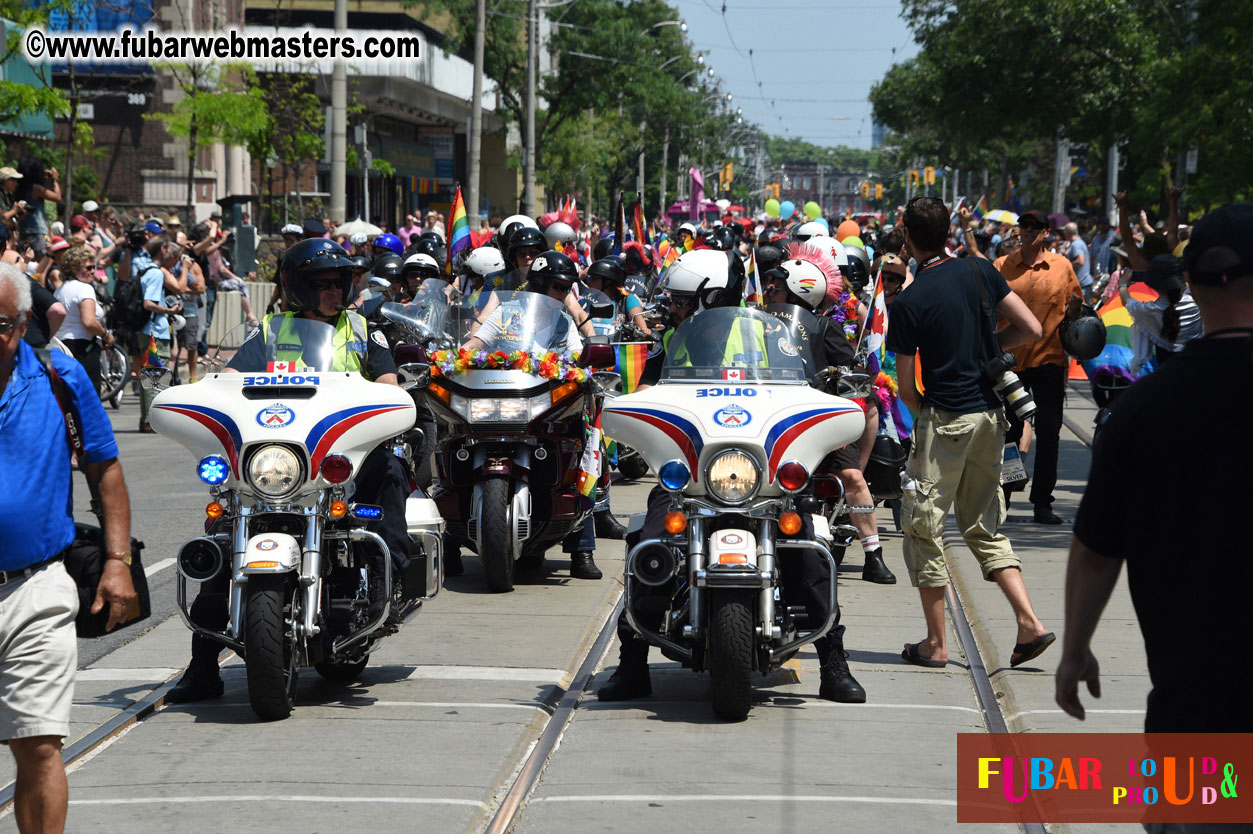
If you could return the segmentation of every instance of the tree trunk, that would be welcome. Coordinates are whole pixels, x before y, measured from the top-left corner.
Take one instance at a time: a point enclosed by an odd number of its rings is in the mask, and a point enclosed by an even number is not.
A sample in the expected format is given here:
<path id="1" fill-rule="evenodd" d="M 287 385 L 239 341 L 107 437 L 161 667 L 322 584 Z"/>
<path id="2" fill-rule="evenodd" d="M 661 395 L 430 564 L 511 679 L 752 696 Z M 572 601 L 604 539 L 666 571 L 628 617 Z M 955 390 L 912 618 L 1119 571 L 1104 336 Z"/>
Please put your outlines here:
<path id="1" fill-rule="evenodd" d="M 73 62 L 68 62 L 70 94 L 69 135 L 67 145 L 66 163 L 63 180 L 64 188 L 62 197 L 64 204 L 64 218 L 63 223 L 68 237 L 71 226 L 70 219 L 73 215 L 73 171 L 79 98 Z"/>

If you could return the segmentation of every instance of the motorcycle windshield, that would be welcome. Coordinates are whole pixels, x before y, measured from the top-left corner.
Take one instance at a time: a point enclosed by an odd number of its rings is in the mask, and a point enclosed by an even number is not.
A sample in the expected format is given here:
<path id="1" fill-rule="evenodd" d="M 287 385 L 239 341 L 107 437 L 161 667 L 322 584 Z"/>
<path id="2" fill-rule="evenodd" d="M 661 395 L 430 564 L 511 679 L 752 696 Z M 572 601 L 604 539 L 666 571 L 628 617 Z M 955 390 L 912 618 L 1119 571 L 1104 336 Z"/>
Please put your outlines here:
<path id="1" fill-rule="evenodd" d="M 524 291 L 495 292 L 482 308 L 464 306 L 458 308 L 462 333 L 462 345 L 472 336 L 482 340 L 486 352 L 501 351 L 505 352 L 524 351 L 529 353 L 564 352 L 570 332 L 574 327 L 563 303 L 545 295 Z"/>
<path id="2" fill-rule="evenodd" d="M 808 378 L 812 381 L 823 368 L 816 367 L 814 351 L 814 340 L 818 340 L 821 326 L 816 316 L 810 311 L 798 305 L 784 304 L 770 304 L 764 309 L 767 313 L 778 319 L 787 331 L 793 344 L 797 349 L 806 367 Z"/>
<path id="3" fill-rule="evenodd" d="M 777 318 L 753 308 L 728 307 L 702 311 L 684 322 L 670 337 L 661 377 L 662 381 L 690 382 L 697 381 L 746 381 L 807 383 L 808 371 L 788 328 Z"/>
<path id="4" fill-rule="evenodd" d="M 408 331 L 422 343 L 448 334 L 448 327 L 454 304 L 458 299 L 458 293 L 448 282 L 437 278 L 425 279 L 418 288 L 412 301 L 404 305 L 392 302 L 384 303 L 379 311 L 382 316 Z"/>
<path id="5" fill-rule="evenodd" d="M 595 319 L 612 318 L 616 315 L 616 306 L 609 296 L 603 292 L 589 287 L 580 287 L 578 302 L 583 311 Z"/>

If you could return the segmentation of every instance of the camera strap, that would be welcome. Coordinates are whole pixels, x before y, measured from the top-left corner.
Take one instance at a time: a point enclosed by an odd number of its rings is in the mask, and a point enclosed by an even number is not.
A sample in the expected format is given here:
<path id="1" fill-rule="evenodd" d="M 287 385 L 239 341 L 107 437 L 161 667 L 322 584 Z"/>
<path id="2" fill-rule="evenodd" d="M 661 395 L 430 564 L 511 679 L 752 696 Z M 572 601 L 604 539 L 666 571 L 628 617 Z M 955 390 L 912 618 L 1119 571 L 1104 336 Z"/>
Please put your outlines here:
<path id="1" fill-rule="evenodd" d="M 992 305 L 986 281 L 975 262 L 976 258 L 966 258 L 965 261 L 976 284 L 980 295 L 980 308 L 983 315 L 980 330 L 985 336 L 986 359 L 990 360 L 1001 353 L 999 346 L 996 341 L 996 324 L 997 318 L 994 306 Z"/>

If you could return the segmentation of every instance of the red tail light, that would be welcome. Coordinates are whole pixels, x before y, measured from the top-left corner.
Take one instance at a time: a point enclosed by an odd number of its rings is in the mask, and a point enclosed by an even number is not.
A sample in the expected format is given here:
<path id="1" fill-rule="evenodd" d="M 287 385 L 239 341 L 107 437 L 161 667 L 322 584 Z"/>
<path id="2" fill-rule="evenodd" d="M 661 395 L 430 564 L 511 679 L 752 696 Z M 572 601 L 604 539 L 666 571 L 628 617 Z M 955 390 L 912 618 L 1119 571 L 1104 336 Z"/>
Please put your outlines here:
<path id="1" fill-rule="evenodd" d="M 337 484 L 347 481 L 351 475 L 352 469 L 351 463 L 348 458 L 342 455 L 333 454 L 325 457 L 320 465 L 320 475 L 330 483 Z"/>
<path id="2" fill-rule="evenodd" d="M 796 492 L 803 488 L 809 479 L 809 471 L 800 463 L 793 460 L 782 465 L 779 469 L 777 475 L 778 482 L 782 488 L 790 492 Z"/>

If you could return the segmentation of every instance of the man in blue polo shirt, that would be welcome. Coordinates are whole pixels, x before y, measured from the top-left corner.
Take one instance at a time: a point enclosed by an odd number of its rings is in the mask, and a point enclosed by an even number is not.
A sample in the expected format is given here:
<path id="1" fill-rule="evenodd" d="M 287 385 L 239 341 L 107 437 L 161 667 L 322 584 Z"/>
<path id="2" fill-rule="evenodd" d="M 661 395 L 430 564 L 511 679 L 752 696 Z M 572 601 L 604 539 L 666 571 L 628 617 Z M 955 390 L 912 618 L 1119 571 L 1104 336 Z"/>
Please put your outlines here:
<path id="1" fill-rule="evenodd" d="M 0 504 L 0 741 L 8 744 L 16 763 L 15 815 L 21 831 L 62 831 L 68 806 L 68 788 L 60 751 L 68 731 L 77 648 L 74 620 L 78 610 L 78 590 L 60 560 L 74 539 L 70 450 L 64 421 L 42 361 L 23 339 L 32 304 L 26 275 L 10 264 L 0 264 L 0 481 L 10 486 Z M 104 515 L 107 558 L 92 612 L 109 607 L 108 629 L 123 621 L 136 596 L 129 572 L 130 513 L 128 497 L 110 423 L 82 366 L 68 354 L 52 351 L 51 365 L 69 389 L 81 425 L 87 477 L 99 492 Z"/>

